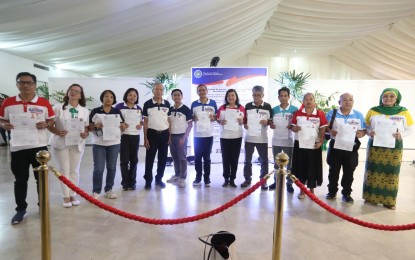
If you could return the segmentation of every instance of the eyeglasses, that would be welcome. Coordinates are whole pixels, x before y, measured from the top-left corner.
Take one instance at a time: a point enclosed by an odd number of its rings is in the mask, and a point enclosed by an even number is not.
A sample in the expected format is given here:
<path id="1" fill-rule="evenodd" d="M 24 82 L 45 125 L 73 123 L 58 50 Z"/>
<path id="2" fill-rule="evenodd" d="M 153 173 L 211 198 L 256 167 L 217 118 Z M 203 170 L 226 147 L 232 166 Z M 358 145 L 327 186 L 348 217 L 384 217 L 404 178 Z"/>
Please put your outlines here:
<path id="1" fill-rule="evenodd" d="M 69 91 L 70 93 L 81 94 L 81 91 L 77 90 L 71 90 Z"/>
<path id="2" fill-rule="evenodd" d="M 21 86 L 27 85 L 31 86 L 35 84 L 35 82 L 33 81 L 17 81 L 17 84 Z"/>

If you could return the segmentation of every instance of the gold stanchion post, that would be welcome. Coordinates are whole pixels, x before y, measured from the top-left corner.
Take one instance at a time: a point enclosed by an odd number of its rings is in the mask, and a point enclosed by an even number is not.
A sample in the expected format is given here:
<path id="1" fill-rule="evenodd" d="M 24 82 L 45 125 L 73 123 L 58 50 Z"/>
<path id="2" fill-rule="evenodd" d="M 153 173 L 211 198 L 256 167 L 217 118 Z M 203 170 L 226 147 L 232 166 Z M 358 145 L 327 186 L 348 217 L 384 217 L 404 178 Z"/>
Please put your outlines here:
<path id="1" fill-rule="evenodd" d="M 288 155 L 283 152 L 276 154 L 275 159 L 280 169 L 276 173 L 276 183 L 275 200 L 274 223 L 274 243 L 273 247 L 272 260 L 279 260 L 281 257 L 282 227 L 283 221 L 284 195 L 285 174 L 286 174 L 284 167 L 288 164 L 289 160 Z"/>
<path id="2" fill-rule="evenodd" d="M 50 225 L 49 202 L 49 186 L 48 171 L 49 169 L 47 165 L 51 157 L 49 151 L 39 151 L 36 155 L 36 159 L 41 165 L 34 170 L 39 172 L 39 199 L 40 205 L 41 227 L 41 236 L 42 256 L 42 260 L 51 260 L 51 246 Z"/>

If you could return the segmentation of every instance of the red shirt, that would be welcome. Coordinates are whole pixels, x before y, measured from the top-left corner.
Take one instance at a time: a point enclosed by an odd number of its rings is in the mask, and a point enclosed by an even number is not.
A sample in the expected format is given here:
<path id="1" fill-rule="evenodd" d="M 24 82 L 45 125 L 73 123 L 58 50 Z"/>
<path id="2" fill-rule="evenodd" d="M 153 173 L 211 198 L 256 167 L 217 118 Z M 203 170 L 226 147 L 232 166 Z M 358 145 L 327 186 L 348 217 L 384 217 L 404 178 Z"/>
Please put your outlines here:
<path id="1" fill-rule="evenodd" d="M 19 96 L 15 96 L 5 99 L 0 109 L 0 118 L 9 121 L 10 119 L 10 114 L 14 114 L 29 113 L 34 114 L 39 120 L 37 121 L 44 121 L 53 118 L 55 115 L 52 107 L 47 99 L 36 96 L 29 102 L 24 102 Z M 13 141 L 11 140 L 11 150 L 12 152 L 21 150 L 47 146 L 47 134 L 46 129 L 38 130 L 39 140 L 37 145 L 27 146 L 23 146 L 13 147 Z M 12 136 L 13 134 L 13 128 L 12 130 Z"/>
<path id="2" fill-rule="evenodd" d="M 299 110 L 294 113 L 292 120 L 292 125 L 295 126 L 297 125 L 300 126 L 305 123 L 311 123 L 315 125 L 316 126 L 315 128 L 317 133 L 317 137 L 316 141 L 320 141 L 318 139 L 318 133 L 319 129 L 328 125 L 327 119 L 326 118 L 324 112 L 320 110 L 314 109 L 311 115 L 307 115 L 305 111 L 305 108 L 301 109 L 303 110 Z M 295 139 L 298 140 L 298 134 L 296 134 Z"/>

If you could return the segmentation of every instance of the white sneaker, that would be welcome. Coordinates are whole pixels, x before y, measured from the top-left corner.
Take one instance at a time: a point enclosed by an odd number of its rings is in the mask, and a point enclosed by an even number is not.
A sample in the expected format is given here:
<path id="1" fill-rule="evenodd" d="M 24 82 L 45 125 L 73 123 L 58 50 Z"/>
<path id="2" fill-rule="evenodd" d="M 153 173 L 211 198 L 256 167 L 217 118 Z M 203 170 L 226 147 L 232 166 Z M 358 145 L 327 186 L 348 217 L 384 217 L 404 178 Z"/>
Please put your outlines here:
<path id="1" fill-rule="evenodd" d="M 98 199 L 100 196 L 100 194 L 98 193 L 93 192 L 92 195 L 93 198 Z"/>
<path id="2" fill-rule="evenodd" d="M 186 186 L 186 180 L 184 179 L 180 179 L 179 182 L 178 186 L 181 188 L 185 188 Z"/>
<path id="3" fill-rule="evenodd" d="M 72 203 L 70 202 L 63 202 L 63 204 L 62 204 L 64 208 L 68 208 L 72 207 Z"/>
<path id="4" fill-rule="evenodd" d="M 172 177 L 165 182 L 169 183 L 174 183 L 178 181 L 179 181 L 180 178 L 174 175 L 172 176 L 170 176 Z"/>
<path id="5" fill-rule="evenodd" d="M 80 205 L 80 201 L 76 199 L 72 199 L 74 200 L 71 200 L 71 204 L 74 206 L 76 206 Z"/>
<path id="6" fill-rule="evenodd" d="M 110 190 L 105 193 L 105 197 L 109 199 L 113 199 L 117 198 L 117 195 L 111 190 Z"/>

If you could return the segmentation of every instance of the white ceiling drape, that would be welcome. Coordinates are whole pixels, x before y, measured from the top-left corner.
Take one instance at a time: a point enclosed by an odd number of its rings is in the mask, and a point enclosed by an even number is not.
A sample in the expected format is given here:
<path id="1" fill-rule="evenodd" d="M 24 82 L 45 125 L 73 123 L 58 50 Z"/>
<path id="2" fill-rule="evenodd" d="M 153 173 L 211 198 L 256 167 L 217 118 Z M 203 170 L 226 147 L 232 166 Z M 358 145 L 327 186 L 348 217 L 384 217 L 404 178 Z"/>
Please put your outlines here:
<path id="1" fill-rule="evenodd" d="M 293 56 L 314 57 L 330 55 L 355 69 L 379 79 L 415 79 L 415 48 L 413 43 L 415 36 L 415 0 L 250 0 L 218 0 L 206 1 L 184 0 L 70 0 L 1 0 L 0 5 L 0 50 L 47 64 L 74 71 L 81 74 L 117 77 L 153 77 L 157 72 L 187 73 L 192 66 L 208 66 L 212 56 L 221 56 L 220 66 L 232 66 L 236 60 L 250 53 L 268 57 L 289 57 Z"/>

